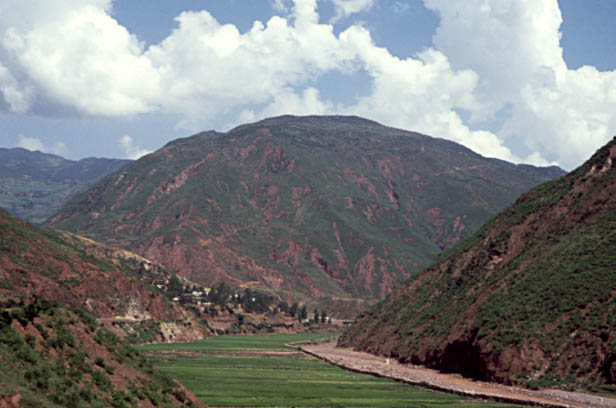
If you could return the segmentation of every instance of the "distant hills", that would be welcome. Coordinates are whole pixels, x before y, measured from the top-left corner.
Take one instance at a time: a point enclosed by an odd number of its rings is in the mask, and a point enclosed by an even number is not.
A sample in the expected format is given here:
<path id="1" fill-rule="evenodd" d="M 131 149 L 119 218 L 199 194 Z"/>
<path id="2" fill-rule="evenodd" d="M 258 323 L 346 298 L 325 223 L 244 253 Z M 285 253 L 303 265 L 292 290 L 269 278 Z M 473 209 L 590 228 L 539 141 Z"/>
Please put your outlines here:
<path id="1" fill-rule="evenodd" d="M 41 223 L 60 209 L 74 195 L 85 190 L 101 178 L 131 162 L 130 160 L 125 160 L 98 158 L 88 158 L 77 161 L 68 160 L 55 155 L 18 148 L 8 149 L 0 148 L 0 207 L 18 217 L 34 223 Z"/>
<path id="2" fill-rule="evenodd" d="M 233 285 L 267 288 L 284 297 L 328 305 L 328 312 L 360 310 L 362 301 L 378 301 L 404 280 L 428 265 L 440 252 L 472 234 L 479 226 L 534 185 L 564 174 L 561 169 L 518 166 L 499 160 L 487 159 L 455 143 L 384 126 L 358 117 L 302 117 L 284 116 L 238 127 L 226 133 L 206 132 L 172 142 L 96 183 L 90 190 L 76 196 L 52 218 L 48 225 L 136 252 L 199 284 L 210 286 L 223 281 Z"/>
<path id="3" fill-rule="evenodd" d="M 522 195 L 515 203 L 489 222 L 470 238 L 441 255 L 430 268 L 409 280 L 386 299 L 363 314 L 343 336 L 339 344 L 414 363 L 483 379 L 541 387 L 564 385 L 570 387 L 614 391 L 614 387 L 604 387 L 616 381 L 616 137 L 579 168 L 560 179 L 543 184 Z"/>

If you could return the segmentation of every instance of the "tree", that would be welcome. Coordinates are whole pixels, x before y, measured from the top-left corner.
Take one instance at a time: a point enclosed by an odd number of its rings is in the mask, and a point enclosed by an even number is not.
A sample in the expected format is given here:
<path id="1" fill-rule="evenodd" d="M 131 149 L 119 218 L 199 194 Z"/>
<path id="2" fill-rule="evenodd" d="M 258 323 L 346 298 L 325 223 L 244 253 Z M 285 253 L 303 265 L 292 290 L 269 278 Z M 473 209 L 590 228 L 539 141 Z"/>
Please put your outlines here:
<path id="1" fill-rule="evenodd" d="M 290 312 L 288 303 L 285 301 L 281 301 L 280 303 L 279 301 L 278 307 L 282 313 L 289 314 L 289 312 Z"/>
<path id="2" fill-rule="evenodd" d="M 299 306 L 297 302 L 294 302 L 290 308 L 289 312 L 292 317 L 295 317 L 298 311 Z"/>
<path id="3" fill-rule="evenodd" d="M 229 297 L 230 297 L 232 293 L 232 289 L 222 282 L 210 292 L 209 300 L 213 303 L 221 306 L 225 306 Z"/>
<path id="4" fill-rule="evenodd" d="M 183 286 L 181 282 L 177 276 L 173 274 L 169 280 L 167 287 L 167 291 L 170 296 L 180 296 L 183 292 Z"/>
<path id="5" fill-rule="evenodd" d="M 314 319 L 315 323 L 318 323 L 320 319 L 320 317 L 318 312 L 315 308 L 314 313 Z"/>
<path id="6" fill-rule="evenodd" d="M 321 314 L 321 321 L 322 323 L 326 323 L 327 321 L 327 315 L 326 311 L 322 311 Z"/>
<path id="7" fill-rule="evenodd" d="M 307 319 L 307 311 L 305 305 L 301 308 L 299 316 L 301 320 L 303 320 Z"/>
<path id="8" fill-rule="evenodd" d="M 242 298 L 242 303 L 243 307 L 246 312 L 265 313 L 269 311 L 269 307 L 274 300 L 274 298 L 268 294 L 246 288 L 244 294 Z"/>

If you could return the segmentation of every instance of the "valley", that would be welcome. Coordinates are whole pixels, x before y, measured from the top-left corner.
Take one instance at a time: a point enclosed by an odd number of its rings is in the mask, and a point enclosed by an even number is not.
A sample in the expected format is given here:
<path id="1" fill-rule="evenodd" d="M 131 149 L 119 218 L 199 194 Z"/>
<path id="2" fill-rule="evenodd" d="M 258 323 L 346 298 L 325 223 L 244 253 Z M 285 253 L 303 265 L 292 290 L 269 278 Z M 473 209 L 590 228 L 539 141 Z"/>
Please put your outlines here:
<path id="1" fill-rule="evenodd" d="M 311 345 L 307 344 L 300 347 L 303 351 L 335 365 L 356 372 L 375 375 L 425 387 L 431 389 L 462 395 L 472 396 L 476 398 L 485 398 L 525 405 L 532 405 L 557 408 L 616 407 L 616 399 L 607 397 L 600 394 L 595 395 L 553 389 L 537 390 L 473 380 L 456 374 L 429 369 L 423 366 L 401 363 L 389 358 L 384 359 L 373 354 L 363 352 L 353 351 L 347 348 L 336 347 L 333 343 Z"/>
<path id="2" fill-rule="evenodd" d="M 0 408 L 203 408 L 207 407 L 458 408 L 616 408 L 616 23 L 616 1 L 563 0 L 178 0 L 0 0 Z"/>
<path id="3" fill-rule="evenodd" d="M 167 374 L 177 379 L 209 406 L 214 407 L 269 407 L 273 406 L 314 407 L 400 407 L 419 406 L 428 408 L 445 407 L 502 408 L 515 406 L 443 393 L 390 380 L 348 371 L 312 358 L 294 349 L 284 346 L 288 343 L 302 341 L 313 341 L 324 336 L 300 334 L 296 335 L 265 335 L 218 337 L 191 343 L 140 346 L 140 350 L 147 352 L 148 356 L 158 362 L 157 367 Z"/>
<path id="4" fill-rule="evenodd" d="M 239 406 L 458 406 L 499 407 L 505 405 L 451 394 L 463 393 L 515 403 L 558 405 L 569 397 L 575 406 L 611 406 L 615 392 L 615 253 L 616 138 L 599 150 L 588 161 L 568 175 L 556 167 L 542 168 L 487 159 L 454 143 L 392 128 L 357 117 L 282 116 L 238 127 L 226 133 L 206 132 L 176 141 L 105 176 L 82 193 L 76 195 L 40 228 L 0 210 L 0 358 L 8 364 L 0 373 L 7 381 L 2 395 L 39 406 Z M 305 351 L 335 364 L 330 365 L 284 346 L 298 340 L 314 341 L 340 334 L 336 346 L 304 345 Z M 404 384 L 363 374 L 374 374 L 412 383 Z"/>

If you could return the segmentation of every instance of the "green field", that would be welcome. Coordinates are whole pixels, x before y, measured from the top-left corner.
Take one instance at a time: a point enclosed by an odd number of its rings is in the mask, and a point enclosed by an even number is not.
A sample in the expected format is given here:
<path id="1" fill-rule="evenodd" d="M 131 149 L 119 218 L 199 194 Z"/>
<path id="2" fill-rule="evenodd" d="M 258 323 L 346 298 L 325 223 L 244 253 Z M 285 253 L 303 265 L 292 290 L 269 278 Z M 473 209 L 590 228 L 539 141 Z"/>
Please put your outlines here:
<path id="1" fill-rule="evenodd" d="M 168 344 L 152 344 L 139 346 L 138 348 L 143 351 L 160 351 L 165 350 L 188 351 L 230 351 L 253 350 L 290 350 L 284 345 L 293 342 L 315 340 L 333 336 L 332 334 L 307 333 L 301 334 L 252 335 L 218 336 L 192 342 Z"/>
<path id="2" fill-rule="evenodd" d="M 189 343 L 150 345 L 138 347 L 153 356 L 158 367 L 165 373 L 178 380 L 210 407 L 420 407 L 479 407 L 484 408 L 513 406 L 492 402 L 487 402 L 429 390 L 394 381 L 348 371 L 315 359 L 308 359 L 304 355 L 284 347 L 285 343 L 303 340 L 313 340 L 324 335 L 306 334 L 286 335 L 221 336 Z M 288 351 L 288 354 L 275 355 L 281 351 Z"/>

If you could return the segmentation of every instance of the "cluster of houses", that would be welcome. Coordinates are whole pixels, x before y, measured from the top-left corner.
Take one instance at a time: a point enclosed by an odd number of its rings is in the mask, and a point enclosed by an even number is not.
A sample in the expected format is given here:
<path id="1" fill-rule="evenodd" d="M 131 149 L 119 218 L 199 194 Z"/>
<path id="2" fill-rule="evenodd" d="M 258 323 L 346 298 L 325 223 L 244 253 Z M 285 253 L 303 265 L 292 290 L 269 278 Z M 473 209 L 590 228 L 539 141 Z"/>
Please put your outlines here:
<path id="1" fill-rule="evenodd" d="M 206 299 L 209 294 L 211 288 L 203 288 L 203 291 L 197 291 L 193 290 L 192 292 L 184 293 L 180 296 L 173 297 L 172 300 L 174 301 L 178 301 L 182 300 L 185 303 L 197 305 L 209 306 L 212 304 Z"/>
<path id="2" fill-rule="evenodd" d="M 198 305 L 210 306 L 210 302 L 207 301 L 207 297 L 212 289 L 210 288 L 202 288 L 202 291 L 198 291 L 194 290 L 189 292 L 183 293 L 179 296 L 174 296 L 172 299 L 173 301 L 178 302 L 182 301 L 184 303 Z M 157 277 L 145 276 L 143 280 L 163 291 L 167 291 L 169 283 L 169 278 L 163 278 Z"/>
<path id="3" fill-rule="evenodd" d="M 206 287 L 201 290 L 194 290 L 187 292 L 172 297 L 172 301 L 177 302 L 181 302 L 184 306 L 197 312 L 202 313 L 212 306 L 212 302 L 209 299 L 209 295 L 212 289 Z M 143 276 L 142 279 L 152 285 L 165 292 L 169 289 L 169 285 L 170 279 L 166 277 Z M 343 321 L 333 320 L 328 316 L 326 318 L 326 322 L 331 324 L 332 323 L 343 326 L 347 326 L 350 325 L 351 321 Z M 310 323 L 311 320 L 307 318 L 302 319 L 302 323 L 306 324 Z M 236 293 L 233 296 L 237 299 L 240 295 Z M 253 302 L 256 300 L 253 297 Z"/>

